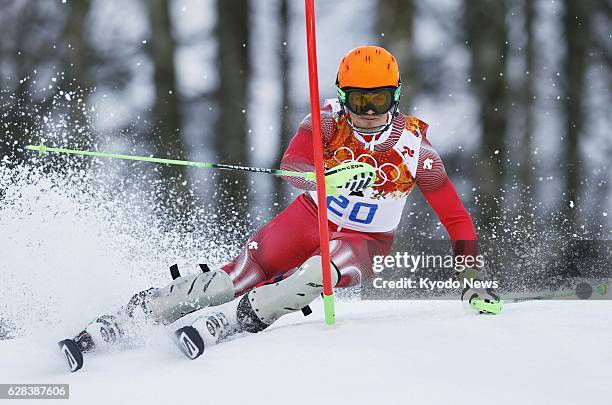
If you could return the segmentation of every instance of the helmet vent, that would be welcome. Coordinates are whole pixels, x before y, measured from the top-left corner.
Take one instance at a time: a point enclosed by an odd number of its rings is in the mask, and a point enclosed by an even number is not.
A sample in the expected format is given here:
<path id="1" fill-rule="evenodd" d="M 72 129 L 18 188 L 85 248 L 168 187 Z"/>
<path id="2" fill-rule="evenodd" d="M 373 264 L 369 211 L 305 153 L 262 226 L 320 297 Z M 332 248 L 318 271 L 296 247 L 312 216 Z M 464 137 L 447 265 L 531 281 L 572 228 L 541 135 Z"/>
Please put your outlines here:
<path id="1" fill-rule="evenodd" d="M 362 46 L 349 52 L 342 60 L 338 69 L 337 81 L 340 88 L 348 87 L 367 88 L 371 88 L 391 86 L 397 86 L 399 82 L 399 68 L 395 58 L 387 51 L 383 48 L 375 46 Z"/>

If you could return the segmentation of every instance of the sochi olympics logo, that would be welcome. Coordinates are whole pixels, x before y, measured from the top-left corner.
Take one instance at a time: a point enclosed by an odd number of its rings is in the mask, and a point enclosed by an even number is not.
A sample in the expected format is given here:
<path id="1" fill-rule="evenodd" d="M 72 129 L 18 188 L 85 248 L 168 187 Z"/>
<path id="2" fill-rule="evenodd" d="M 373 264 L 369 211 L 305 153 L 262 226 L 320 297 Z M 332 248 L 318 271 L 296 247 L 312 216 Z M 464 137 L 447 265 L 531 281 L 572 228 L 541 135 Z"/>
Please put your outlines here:
<path id="1" fill-rule="evenodd" d="M 372 155 L 364 153 L 355 158 L 354 152 L 349 147 L 341 147 L 334 152 L 334 160 L 339 163 L 356 162 L 367 163 L 374 167 L 376 175 L 376 181 L 373 186 L 380 186 L 388 182 L 395 182 L 401 177 L 401 173 L 397 165 L 390 163 L 384 163 L 379 166 L 377 160 Z M 342 150 L 347 150 L 351 157 L 343 160 L 342 161 L 338 159 L 337 154 Z"/>

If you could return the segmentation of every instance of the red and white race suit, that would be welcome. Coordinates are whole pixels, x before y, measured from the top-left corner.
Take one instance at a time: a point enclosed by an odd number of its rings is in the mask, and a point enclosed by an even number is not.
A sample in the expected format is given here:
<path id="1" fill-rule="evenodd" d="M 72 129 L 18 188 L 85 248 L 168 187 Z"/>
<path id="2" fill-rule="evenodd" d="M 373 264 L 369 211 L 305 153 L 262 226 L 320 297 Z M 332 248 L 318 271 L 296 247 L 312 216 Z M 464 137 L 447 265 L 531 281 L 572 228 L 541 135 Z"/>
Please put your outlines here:
<path id="1" fill-rule="evenodd" d="M 347 161 L 367 162 L 376 169 L 377 179 L 374 185 L 360 193 L 347 193 L 327 198 L 331 260 L 342 274 L 337 287 L 356 286 L 364 275 L 371 274 L 373 255 L 388 255 L 408 196 L 416 184 L 449 234 L 455 255 L 477 255 L 477 237 L 471 217 L 464 207 L 446 173 L 442 160 L 427 138 L 428 125 L 418 118 L 397 113 L 390 127 L 382 133 L 368 136 L 355 131 L 348 125 L 346 115 L 342 114 L 337 100 L 329 101 L 321 111 L 325 167 L 330 168 Z M 312 256 L 319 253 L 316 184 L 300 178 L 289 177 L 285 179 L 298 188 L 306 190 L 283 211 L 251 237 L 241 253 L 223 268 L 232 278 L 238 296 L 258 285 L 292 271 Z M 284 155 L 281 165 L 282 169 L 298 171 L 314 171 L 311 119 L 310 114 L 302 122 Z"/>

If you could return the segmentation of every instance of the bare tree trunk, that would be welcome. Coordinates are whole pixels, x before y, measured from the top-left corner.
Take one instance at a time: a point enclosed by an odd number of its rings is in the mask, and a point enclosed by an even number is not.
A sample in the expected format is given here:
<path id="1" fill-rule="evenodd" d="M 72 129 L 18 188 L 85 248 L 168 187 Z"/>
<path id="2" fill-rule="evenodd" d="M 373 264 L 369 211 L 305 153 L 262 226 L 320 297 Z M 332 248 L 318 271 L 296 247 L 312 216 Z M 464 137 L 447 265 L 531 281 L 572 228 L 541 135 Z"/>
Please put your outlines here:
<path id="1" fill-rule="evenodd" d="M 507 99 L 506 66 L 507 44 L 506 7 L 504 1 L 494 0 L 464 0 L 466 30 L 469 49 L 471 53 L 471 76 L 479 104 L 479 122 L 481 126 L 481 144 L 479 164 L 479 170 L 481 174 L 480 195 L 482 225 L 487 228 L 495 229 L 501 220 L 501 200 L 504 175 L 504 161 L 507 157 L 505 143 L 507 128 Z"/>
<path id="2" fill-rule="evenodd" d="M 563 63 L 564 79 L 563 85 L 564 95 L 563 111 L 565 124 L 564 149 L 563 161 L 565 166 L 565 187 L 567 199 L 565 207 L 566 217 L 570 226 L 574 226 L 577 218 L 577 211 L 581 201 L 580 194 L 580 178 L 582 174 L 582 163 L 580 159 L 580 151 L 579 140 L 584 127 L 584 108 L 583 99 L 585 88 L 585 82 L 588 65 L 587 60 L 589 49 L 589 30 L 593 4 L 591 0 L 576 1 L 572 0 L 564 0 L 565 11 L 563 18 L 563 26 L 566 42 L 566 55 Z M 573 201 L 572 205 L 569 201 Z"/>
<path id="3" fill-rule="evenodd" d="M 218 112 L 215 143 L 217 153 L 222 161 L 246 165 L 248 161 L 246 142 L 247 136 L 247 123 L 246 114 L 250 68 L 248 56 L 249 36 L 249 0 L 217 0 L 217 11 L 218 65 L 219 85 L 217 90 Z M 248 211 L 248 199 L 243 198 L 248 195 L 247 182 L 248 176 L 242 172 L 221 173 L 218 187 L 219 199 L 219 215 L 228 220 L 241 220 L 245 218 Z"/>
<path id="4" fill-rule="evenodd" d="M 90 50 L 87 38 L 87 19 L 91 6 L 90 0 L 80 0 L 69 3 L 69 11 L 65 26 L 66 58 L 65 56 L 67 89 L 73 92 L 71 104 L 69 109 L 71 128 L 80 147 L 88 149 L 94 140 L 87 121 L 85 110 L 87 101 L 91 88 L 89 66 L 90 56 Z"/>
<path id="5" fill-rule="evenodd" d="M 170 14 L 171 0 L 147 0 L 151 33 L 150 48 L 154 69 L 155 100 L 152 121 L 154 125 L 150 132 L 149 139 L 154 148 L 157 155 L 175 159 L 187 159 L 186 147 L 181 132 L 182 120 L 175 68 L 175 59 L 176 47 L 173 35 Z M 193 194 L 189 192 L 188 174 L 185 167 L 173 165 L 160 165 L 158 169 L 162 180 L 166 183 L 160 192 L 164 193 L 160 197 L 162 203 L 176 211 L 174 214 L 184 214 L 193 201 Z"/>
<path id="6" fill-rule="evenodd" d="M 290 80 L 289 73 L 289 54 L 288 50 L 289 30 L 289 0 L 280 0 L 279 15 L 279 45 L 280 49 L 279 54 L 279 68 L 282 76 L 281 87 L 281 121 L 279 131 L 279 151 L 276 161 L 276 166 L 280 168 L 280 163 L 285 149 L 288 145 L 293 134 L 292 127 L 290 120 L 290 110 L 289 87 Z M 285 196 L 286 183 L 279 177 L 275 177 L 274 184 L 276 199 L 278 201 L 282 200 Z"/>
<path id="7" fill-rule="evenodd" d="M 536 40 L 534 32 L 535 12 L 535 0 L 524 0 L 523 11 L 524 9 L 526 43 L 525 48 L 525 69 L 526 73 L 523 94 L 523 101 L 525 117 L 523 137 L 521 149 L 522 150 L 520 176 L 522 191 L 521 212 L 526 221 L 530 221 L 534 214 L 534 205 L 532 200 L 535 195 L 533 177 L 534 179 L 533 165 L 534 167 L 533 154 L 534 126 L 535 92 L 535 58 Z"/>
<path id="8" fill-rule="evenodd" d="M 6 49 L 6 54 L 1 56 L 12 61 L 14 66 L 13 81 L 19 80 L 14 90 L 14 96 L 5 97 L 4 93 L 0 109 L 2 116 L 2 122 L 6 123 L 4 128 L 7 139 L 0 141 L 0 160 L 6 155 L 10 160 L 23 158 L 23 154 L 17 146 L 23 144 L 22 140 L 30 133 L 36 132 L 37 124 L 30 113 L 31 105 L 30 89 L 31 81 L 22 79 L 33 74 L 33 67 L 39 62 L 40 54 L 40 49 L 36 49 L 29 43 L 32 39 L 32 22 L 40 23 L 40 12 L 35 1 L 31 1 L 24 4 L 13 17 L 14 21 L 10 22 L 15 37 L 13 47 Z"/>
<path id="9" fill-rule="evenodd" d="M 405 112 L 410 111 L 410 106 L 413 100 L 419 85 L 415 67 L 414 38 L 414 21 L 416 13 L 416 4 L 415 0 L 379 0 L 377 25 L 380 32 L 384 34 L 381 41 L 381 45 L 391 52 L 397 58 L 400 69 L 402 80 L 402 98 L 400 102 L 401 110 Z"/>

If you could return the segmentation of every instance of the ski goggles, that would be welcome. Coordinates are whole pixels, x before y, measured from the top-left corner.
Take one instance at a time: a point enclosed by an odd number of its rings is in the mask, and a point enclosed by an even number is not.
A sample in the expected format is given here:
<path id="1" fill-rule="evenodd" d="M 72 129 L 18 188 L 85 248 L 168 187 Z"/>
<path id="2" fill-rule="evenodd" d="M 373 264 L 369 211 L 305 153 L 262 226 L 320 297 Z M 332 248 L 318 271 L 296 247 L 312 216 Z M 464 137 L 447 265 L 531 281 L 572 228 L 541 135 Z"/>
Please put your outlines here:
<path id="1" fill-rule="evenodd" d="M 371 110 L 376 114 L 384 114 L 391 110 L 399 100 L 401 92 L 401 84 L 396 87 L 383 87 L 371 89 L 353 88 L 341 88 L 336 86 L 340 102 L 347 107 L 349 111 L 357 115 L 363 115 Z"/>

